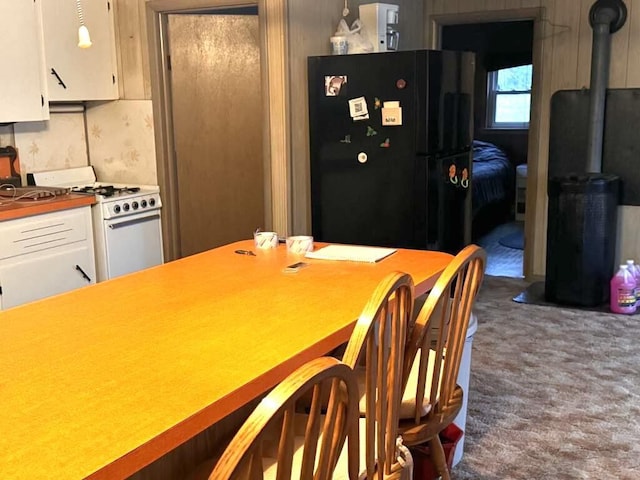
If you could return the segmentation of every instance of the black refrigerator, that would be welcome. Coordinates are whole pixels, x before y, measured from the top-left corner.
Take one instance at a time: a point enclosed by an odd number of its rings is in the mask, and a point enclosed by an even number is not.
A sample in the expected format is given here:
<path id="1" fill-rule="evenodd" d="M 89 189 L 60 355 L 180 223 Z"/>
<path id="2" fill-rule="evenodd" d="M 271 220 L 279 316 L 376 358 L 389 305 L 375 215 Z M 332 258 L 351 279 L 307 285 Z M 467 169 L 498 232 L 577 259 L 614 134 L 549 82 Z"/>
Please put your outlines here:
<path id="1" fill-rule="evenodd" d="M 417 50 L 367 54 L 309 57 L 308 61 L 312 235 L 316 241 L 381 246 L 438 250 L 456 253 L 471 240 L 472 120 L 475 54 L 467 52 Z"/>

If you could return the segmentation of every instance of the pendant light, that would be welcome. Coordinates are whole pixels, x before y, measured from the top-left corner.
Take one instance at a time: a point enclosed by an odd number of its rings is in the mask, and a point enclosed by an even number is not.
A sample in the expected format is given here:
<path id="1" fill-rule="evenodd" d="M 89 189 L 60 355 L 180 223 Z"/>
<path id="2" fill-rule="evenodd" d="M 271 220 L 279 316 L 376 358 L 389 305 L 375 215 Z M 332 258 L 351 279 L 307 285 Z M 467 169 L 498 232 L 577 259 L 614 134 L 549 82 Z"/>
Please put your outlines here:
<path id="1" fill-rule="evenodd" d="M 84 24 L 83 12 L 80 0 L 76 0 L 76 4 L 78 16 L 80 24 L 78 31 L 78 47 L 83 48 L 89 48 L 92 44 L 90 37 L 89 32 L 87 28 Z"/>
<path id="2" fill-rule="evenodd" d="M 347 17 L 348 16 L 350 12 L 348 6 L 348 0 L 345 0 L 344 4 L 344 8 L 342 14 L 343 17 Z"/>

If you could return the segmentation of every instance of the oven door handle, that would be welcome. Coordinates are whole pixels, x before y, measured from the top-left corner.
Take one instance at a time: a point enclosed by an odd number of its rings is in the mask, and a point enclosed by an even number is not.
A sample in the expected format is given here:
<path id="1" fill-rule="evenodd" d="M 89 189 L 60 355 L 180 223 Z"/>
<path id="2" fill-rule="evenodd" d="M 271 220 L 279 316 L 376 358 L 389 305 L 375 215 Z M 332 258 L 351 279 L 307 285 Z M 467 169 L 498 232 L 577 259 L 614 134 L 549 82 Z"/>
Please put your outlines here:
<path id="1" fill-rule="evenodd" d="M 156 214 L 152 215 L 149 215 L 142 217 L 131 219 L 116 223 L 111 223 L 108 225 L 110 229 L 116 229 L 133 225 L 160 218 L 160 214 Z"/>

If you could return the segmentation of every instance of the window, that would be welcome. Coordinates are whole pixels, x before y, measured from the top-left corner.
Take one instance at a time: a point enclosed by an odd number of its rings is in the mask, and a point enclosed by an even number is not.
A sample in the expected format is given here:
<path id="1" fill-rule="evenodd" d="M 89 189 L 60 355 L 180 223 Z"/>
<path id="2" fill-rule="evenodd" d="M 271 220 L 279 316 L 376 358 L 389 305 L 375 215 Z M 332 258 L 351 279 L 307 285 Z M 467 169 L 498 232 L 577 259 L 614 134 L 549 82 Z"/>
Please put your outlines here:
<path id="1" fill-rule="evenodd" d="M 528 128 L 530 116 L 530 109 L 532 74 L 532 65 L 525 65 L 488 72 L 487 120 L 487 127 L 492 128 Z"/>

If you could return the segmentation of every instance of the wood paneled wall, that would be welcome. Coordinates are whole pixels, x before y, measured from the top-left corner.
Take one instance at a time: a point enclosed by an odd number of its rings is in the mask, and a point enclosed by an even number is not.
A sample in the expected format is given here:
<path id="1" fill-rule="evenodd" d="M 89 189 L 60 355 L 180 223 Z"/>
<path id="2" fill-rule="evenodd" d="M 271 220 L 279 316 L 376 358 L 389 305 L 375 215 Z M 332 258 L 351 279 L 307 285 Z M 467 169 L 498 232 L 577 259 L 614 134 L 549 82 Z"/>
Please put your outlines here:
<path id="1" fill-rule="evenodd" d="M 525 272 L 529 276 L 543 276 L 545 271 L 546 249 L 547 184 L 550 100 L 554 92 L 565 89 L 577 89 L 589 86 L 592 39 L 592 31 L 588 21 L 588 13 L 595 0 L 425 0 L 426 36 L 432 46 L 436 46 L 436 24 L 467 23 L 472 21 L 483 22 L 496 18 L 504 21 L 509 18 L 508 12 L 517 12 L 526 9 L 536 9 L 539 15 L 537 45 L 533 47 L 541 49 L 541 61 L 537 68 L 538 93 L 541 97 L 537 113 L 537 125 L 532 125 L 529 144 L 526 231 Z M 610 88 L 640 88 L 640 0 L 625 0 L 629 15 L 625 26 L 612 37 L 612 47 L 610 73 Z M 640 207 L 621 207 L 618 236 L 618 259 L 640 258 L 640 233 L 636 226 L 640 223 Z"/>
<path id="2" fill-rule="evenodd" d="M 149 62 L 147 43 L 147 34 L 145 8 L 145 0 L 114 0 L 115 25 L 119 78 L 120 98 L 127 100 L 151 99 L 151 88 Z"/>

